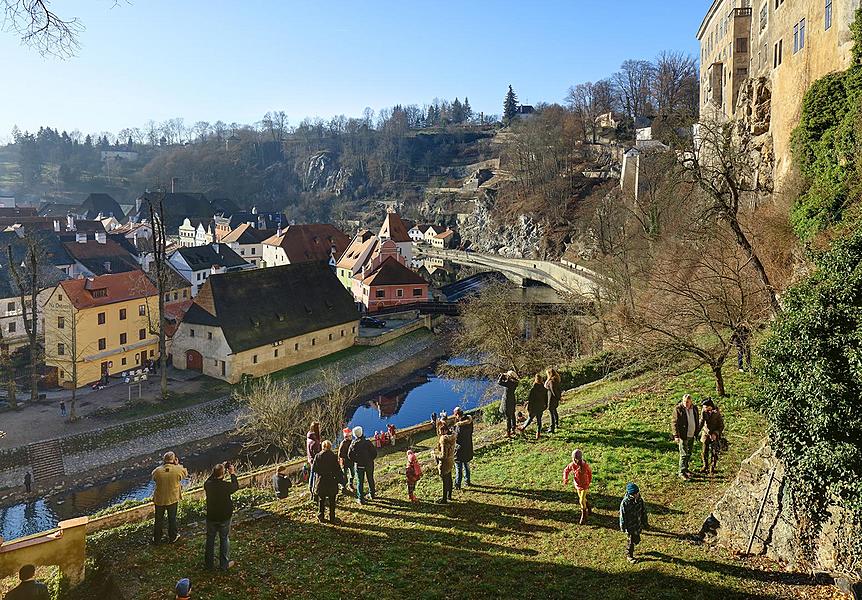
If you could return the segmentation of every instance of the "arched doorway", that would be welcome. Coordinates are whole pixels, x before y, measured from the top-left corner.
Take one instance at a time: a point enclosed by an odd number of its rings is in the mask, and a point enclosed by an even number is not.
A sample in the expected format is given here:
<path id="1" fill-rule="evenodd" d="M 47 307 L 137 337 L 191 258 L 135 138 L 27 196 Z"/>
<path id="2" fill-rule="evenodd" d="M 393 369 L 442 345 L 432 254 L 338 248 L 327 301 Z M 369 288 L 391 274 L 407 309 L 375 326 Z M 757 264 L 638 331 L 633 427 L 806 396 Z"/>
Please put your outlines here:
<path id="1" fill-rule="evenodd" d="M 186 369 L 191 370 L 202 372 L 203 360 L 203 356 L 197 351 L 192 349 L 186 350 Z"/>

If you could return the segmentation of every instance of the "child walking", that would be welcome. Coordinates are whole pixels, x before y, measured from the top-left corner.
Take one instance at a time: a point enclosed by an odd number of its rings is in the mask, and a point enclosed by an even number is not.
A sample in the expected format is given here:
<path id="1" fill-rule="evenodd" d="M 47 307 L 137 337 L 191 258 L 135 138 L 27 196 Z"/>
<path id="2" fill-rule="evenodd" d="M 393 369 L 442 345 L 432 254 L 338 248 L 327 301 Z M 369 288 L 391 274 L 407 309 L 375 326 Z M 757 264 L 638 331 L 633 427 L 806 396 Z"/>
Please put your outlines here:
<path id="1" fill-rule="evenodd" d="M 572 452 L 572 462 L 564 469 L 563 476 L 563 484 L 568 485 L 569 477 L 572 476 L 574 487 L 578 494 L 581 511 L 579 522 L 580 525 L 585 525 L 587 521 L 587 516 L 592 513 L 592 507 L 588 499 L 588 493 L 592 478 L 591 466 L 583 459 L 583 455 L 581 449 L 577 449 Z"/>
<path id="2" fill-rule="evenodd" d="M 414 451 L 411 449 L 407 451 L 407 461 L 406 474 L 408 495 L 411 502 L 419 502 L 415 495 L 415 490 L 416 484 L 423 474 L 417 457 Z"/>
<path id="3" fill-rule="evenodd" d="M 633 483 L 628 483 L 626 487 L 626 493 L 622 500 L 620 507 L 620 527 L 621 531 L 627 534 L 627 558 L 630 563 L 636 563 L 637 561 L 634 556 L 634 549 L 636 545 L 640 543 L 640 538 L 642 530 L 648 526 L 648 521 L 646 507 L 639 491 L 639 487 Z"/>

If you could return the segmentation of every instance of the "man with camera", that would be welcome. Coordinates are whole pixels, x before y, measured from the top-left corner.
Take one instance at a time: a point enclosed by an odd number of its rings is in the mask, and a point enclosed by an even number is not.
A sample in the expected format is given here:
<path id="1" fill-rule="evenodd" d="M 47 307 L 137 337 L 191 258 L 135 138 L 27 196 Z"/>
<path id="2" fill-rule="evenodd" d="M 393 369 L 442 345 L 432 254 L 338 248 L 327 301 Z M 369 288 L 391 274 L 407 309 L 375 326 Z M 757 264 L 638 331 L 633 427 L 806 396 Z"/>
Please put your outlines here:
<path id="1" fill-rule="evenodd" d="M 216 464 L 210 476 L 204 484 L 204 488 L 206 496 L 206 526 L 205 569 L 213 569 L 214 561 L 215 538 L 218 533 L 219 540 L 219 568 L 224 571 L 234 566 L 234 561 L 229 560 L 229 535 L 231 520 L 234 508 L 231 495 L 239 489 L 239 485 L 235 467 L 229 462 Z M 224 479 L 226 473 L 230 475 L 230 482 Z"/>
<path id="2" fill-rule="evenodd" d="M 153 496 L 153 503 L 155 507 L 155 516 L 153 538 L 153 543 L 158 544 L 162 543 L 162 538 L 165 516 L 167 514 L 168 528 L 168 539 L 169 543 L 175 543 L 180 537 L 177 527 L 177 508 L 182 495 L 182 480 L 188 477 L 188 472 L 180 463 L 174 452 L 166 452 L 163 457 L 163 464 L 152 472 L 151 477 L 155 484 Z"/>

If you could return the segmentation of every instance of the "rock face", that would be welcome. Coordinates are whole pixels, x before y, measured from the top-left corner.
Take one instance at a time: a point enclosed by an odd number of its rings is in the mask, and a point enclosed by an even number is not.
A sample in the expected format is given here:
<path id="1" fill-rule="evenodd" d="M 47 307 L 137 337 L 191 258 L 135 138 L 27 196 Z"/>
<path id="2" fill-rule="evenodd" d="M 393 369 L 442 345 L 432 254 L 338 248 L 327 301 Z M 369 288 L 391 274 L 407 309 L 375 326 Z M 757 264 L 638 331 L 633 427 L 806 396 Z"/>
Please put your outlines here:
<path id="1" fill-rule="evenodd" d="M 352 171 L 339 166 L 337 162 L 329 151 L 319 151 L 307 158 L 302 165 L 299 173 L 304 191 L 328 192 L 340 197 L 351 190 Z"/>
<path id="2" fill-rule="evenodd" d="M 771 90 L 769 80 L 765 78 L 747 79 L 740 88 L 735 112 L 736 134 L 742 146 L 749 150 L 750 162 L 753 168 L 753 183 L 758 189 L 769 190 L 773 189 L 775 160 L 773 137 L 770 132 L 771 116 Z"/>
<path id="3" fill-rule="evenodd" d="M 520 215 L 514 223 L 509 224 L 501 223 L 492 215 L 493 201 L 488 195 L 483 195 L 475 200 L 475 211 L 460 223 L 460 232 L 462 240 L 470 242 L 473 249 L 480 252 L 493 252 L 505 257 L 522 258 L 539 258 L 539 247 L 544 235 L 543 227 L 528 215 Z"/>
<path id="4" fill-rule="evenodd" d="M 847 573 L 854 563 L 852 544 L 862 536 L 862 529 L 853 523 L 851 514 L 838 506 L 830 507 L 828 520 L 821 525 L 816 535 L 810 537 L 811 541 L 805 544 L 799 534 L 804 526 L 792 505 L 786 489 L 784 464 L 775 456 L 768 444 L 764 444 L 757 452 L 743 462 L 736 479 L 716 506 L 713 513 L 721 524 L 717 536 L 718 543 L 742 552 L 746 551 L 771 474 L 774 468 L 774 477 L 768 492 L 751 553 L 765 555 L 786 564 L 790 569 L 800 571 L 823 571 L 833 573 Z"/>

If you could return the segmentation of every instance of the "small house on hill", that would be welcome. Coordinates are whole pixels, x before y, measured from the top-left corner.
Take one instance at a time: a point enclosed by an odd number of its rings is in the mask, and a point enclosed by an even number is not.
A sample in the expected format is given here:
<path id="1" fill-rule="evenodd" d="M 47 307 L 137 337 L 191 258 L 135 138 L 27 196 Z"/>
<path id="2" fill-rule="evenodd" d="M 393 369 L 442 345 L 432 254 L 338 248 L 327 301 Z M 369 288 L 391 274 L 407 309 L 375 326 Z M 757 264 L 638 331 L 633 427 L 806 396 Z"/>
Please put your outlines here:
<path id="1" fill-rule="evenodd" d="M 188 310 L 173 339 L 173 363 L 176 368 L 194 370 L 235 384 L 245 373 L 258 377 L 336 352 L 352 346 L 358 330 L 359 315 L 350 294 L 340 283 L 327 262 L 318 261 L 213 275 L 203 285 L 195 301 Z"/>

